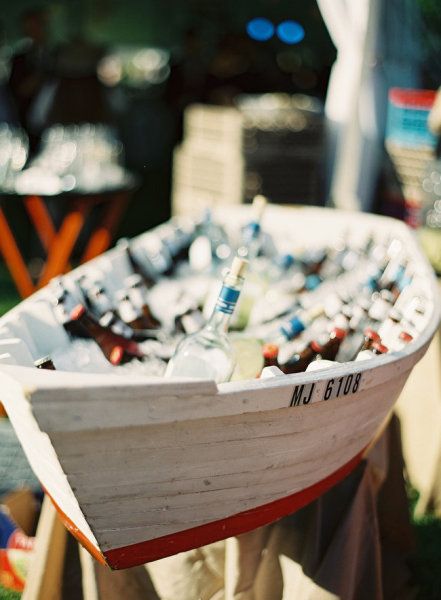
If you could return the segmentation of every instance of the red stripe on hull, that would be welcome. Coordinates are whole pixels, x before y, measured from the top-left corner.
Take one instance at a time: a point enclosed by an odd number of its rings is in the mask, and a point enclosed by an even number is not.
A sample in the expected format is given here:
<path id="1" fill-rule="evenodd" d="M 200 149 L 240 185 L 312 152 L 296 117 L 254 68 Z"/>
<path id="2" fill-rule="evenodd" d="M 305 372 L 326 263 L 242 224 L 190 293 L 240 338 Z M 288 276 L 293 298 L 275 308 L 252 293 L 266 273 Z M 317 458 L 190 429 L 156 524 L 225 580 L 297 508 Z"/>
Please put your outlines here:
<path id="1" fill-rule="evenodd" d="M 247 511 L 236 514 L 227 518 L 151 540 L 103 552 L 107 564 L 114 569 L 124 569 L 153 561 L 249 531 L 275 521 L 298 510 L 316 499 L 349 474 L 360 463 L 364 450 L 335 472 L 317 483 L 299 492 Z"/>

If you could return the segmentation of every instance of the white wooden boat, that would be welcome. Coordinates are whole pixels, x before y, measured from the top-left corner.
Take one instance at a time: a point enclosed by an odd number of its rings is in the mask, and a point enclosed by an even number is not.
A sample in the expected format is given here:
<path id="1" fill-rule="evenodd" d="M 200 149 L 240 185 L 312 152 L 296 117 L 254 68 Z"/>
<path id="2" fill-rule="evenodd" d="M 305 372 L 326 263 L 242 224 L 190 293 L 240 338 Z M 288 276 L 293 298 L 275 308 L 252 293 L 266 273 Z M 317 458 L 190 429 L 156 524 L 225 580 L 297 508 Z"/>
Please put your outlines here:
<path id="1" fill-rule="evenodd" d="M 405 243 L 416 273 L 412 284 L 426 297 L 426 310 L 419 324 L 419 335 L 402 351 L 319 371 L 220 384 L 195 380 L 157 380 L 138 376 L 127 379 L 114 375 L 42 371 L 31 367 L 33 360 L 69 343 L 66 333 L 56 322 L 44 288 L 0 319 L 0 396 L 32 466 L 71 531 L 96 558 L 114 568 L 124 568 L 170 555 L 261 526 L 292 512 L 316 498 L 352 470 L 383 425 L 413 366 L 423 356 L 439 323 L 440 307 L 435 279 L 410 230 L 400 222 L 387 218 L 321 209 L 285 208 L 269 205 L 263 226 L 279 240 L 291 237 L 306 246 L 312 236 L 323 244 L 349 229 L 355 236 L 374 231 L 378 237 L 394 235 Z M 117 247 L 79 269 L 98 269 L 109 286 L 117 288 L 130 269 Z M 217 216 L 231 227 L 247 221 L 248 207 L 242 206 L 223 211 Z"/>

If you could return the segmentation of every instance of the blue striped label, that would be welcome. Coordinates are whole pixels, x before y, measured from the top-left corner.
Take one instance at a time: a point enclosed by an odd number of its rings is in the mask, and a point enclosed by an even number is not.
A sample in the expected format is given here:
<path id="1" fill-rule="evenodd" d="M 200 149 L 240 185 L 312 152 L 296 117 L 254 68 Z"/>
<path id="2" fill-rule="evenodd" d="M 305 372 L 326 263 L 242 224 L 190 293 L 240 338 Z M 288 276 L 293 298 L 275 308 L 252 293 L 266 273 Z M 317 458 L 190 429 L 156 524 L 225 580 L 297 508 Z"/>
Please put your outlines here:
<path id="1" fill-rule="evenodd" d="M 298 335 L 303 331 L 304 331 L 305 327 L 304 323 L 301 321 L 299 317 L 295 316 L 279 328 L 281 332 L 288 340 L 292 339 Z"/>
<path id="2" fill-rule="evenodd" d="M 221 290 L 216 304 L 216 311 L 222 312 L 226 314 L 232 314 L 234 310 L 238 298 L 241 291 L 224 285 Z"/>

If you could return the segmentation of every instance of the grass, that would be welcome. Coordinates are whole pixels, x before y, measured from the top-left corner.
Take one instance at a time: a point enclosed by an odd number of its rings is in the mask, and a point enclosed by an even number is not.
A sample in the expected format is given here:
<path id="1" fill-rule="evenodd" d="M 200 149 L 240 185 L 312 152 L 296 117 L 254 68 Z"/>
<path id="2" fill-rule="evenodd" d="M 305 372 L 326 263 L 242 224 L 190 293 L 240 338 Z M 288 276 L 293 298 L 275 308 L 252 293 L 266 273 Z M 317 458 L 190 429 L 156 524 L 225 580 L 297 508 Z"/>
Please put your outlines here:
<path id="1" fill-rule="evenodd" d="M 441 519 L 429 513 L 421 517 L 415 517 L 415 509 L 419 495 L 417 490 L 408 485 L 407 492 L 412 524 L 415 532 L 416 540 L 416 554 L 412 565 L 416 584 L 418 587 L 418 600 L 439 600 L 441 597 L 441 571 L 439 567 L 441 563 Z"/>
<path id="2" fill-rule="evenodd" d="M 18 293 L 15 287 L 5 266 L 0 263 L 0 316 L 12 308 L 12 307 L 19 302 L 20 298 Z"/>
<path id="3" fill-rule="evenodd" d="M 21 597 L 21 593 L 8 590 L 0 586 L 0 600 L 19 600 Z"/>
<path id="4" fill-rule="evenodd" d="M 417 553 L 414 565 L 415 577 L 419 590 L 418 600 L 439 600 L 441 596 L 441 519 L 431 515 L 426 515 L 423 517 L 413 521 L 417 539 Z"/>

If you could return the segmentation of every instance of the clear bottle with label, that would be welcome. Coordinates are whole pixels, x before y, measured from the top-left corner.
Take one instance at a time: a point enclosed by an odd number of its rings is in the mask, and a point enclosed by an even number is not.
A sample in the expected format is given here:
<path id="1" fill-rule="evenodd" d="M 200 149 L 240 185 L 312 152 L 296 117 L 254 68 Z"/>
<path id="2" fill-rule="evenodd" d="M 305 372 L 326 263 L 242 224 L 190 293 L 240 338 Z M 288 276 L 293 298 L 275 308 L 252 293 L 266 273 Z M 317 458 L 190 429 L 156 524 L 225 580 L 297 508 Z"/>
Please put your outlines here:
<path id="1" fill-rule="evenodd" d="M 238 255 L 245 258 L 250 261 L 256 259 L 260 252 L 262 243 L 262 237 L 261 222 L 267 203 L 266 197 L 258 195 L 254 198 L 252 207 L 253 213 L 253 219 L 243 228 L 242 233 L 241 245 L 238 249 Z"/>
<path id="2" fill-rule="evenodd" d="M 324 314 L 324 310 L 323 305 L 318 304 L 306 310 L 297 311 L 294 315 L 280 322 L 279 326 L 274 330 L 269 332 L 269 334 L 265 336 L 265 341 L 281 346 L 297 337 L 311 325 L 316 319 Z"/>
<path id="3" fill-rule="evenodd" d="M 195 238 L 192 243 L 189 250 L 189 258 L 190 264 L 193 270 L 199 272 L 207 272 L 215 275 L 219 270 L 231 256 L 232 250 L 229 239 L 224 229 L 220 224 L 213 220 L 211 211 L 208 207 L 205 211 L 203 218 L 196 228 Z"/>
<path id="4" fill-rule="evenodd" d="M 197 333 L 187 336 L 179 343 L 174 355 L 169 362 L 165 373 L 165 377 L 189 377 L 205 379 L 212 379 L 218 383 L 227 381 L 231 378 L 235 365 L 235 360 L 233 348 L 227 334 L 229 322 L 237 302 L 244 281 L 243 276 L 247 261 L 237 257 L 233 261 L 231 268 L 226 275 L 214 309 L 211 317 L 203 328 Z"/>

